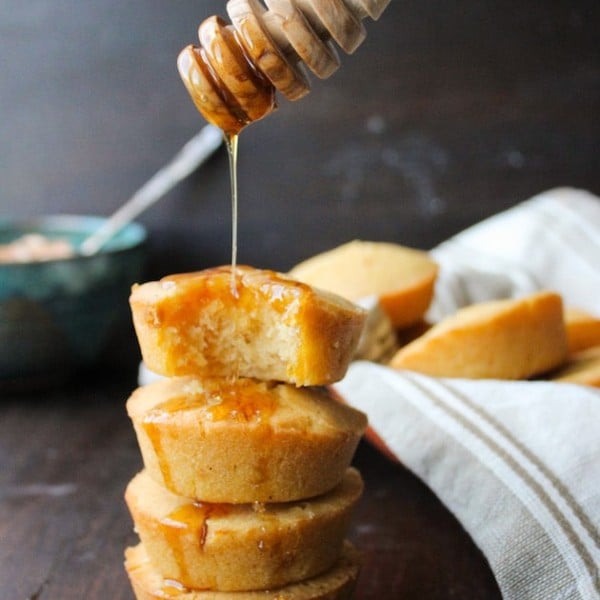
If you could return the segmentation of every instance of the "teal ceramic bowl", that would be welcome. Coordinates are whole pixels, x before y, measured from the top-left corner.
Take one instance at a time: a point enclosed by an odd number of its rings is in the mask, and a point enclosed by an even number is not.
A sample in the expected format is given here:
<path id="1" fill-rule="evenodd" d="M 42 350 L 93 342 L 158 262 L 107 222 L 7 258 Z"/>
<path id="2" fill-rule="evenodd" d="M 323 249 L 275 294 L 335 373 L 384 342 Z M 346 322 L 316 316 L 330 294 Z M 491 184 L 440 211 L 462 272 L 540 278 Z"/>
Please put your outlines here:
<path id="1" fill-rule="evenodd" d="M 140 224 L 132 223 L 115 236 L 99 253 L 93 256 L 76 255 L 71 258 L 25 263 L 0 263 L 0 386 L 19 387 L 36 387 L 63 380 L 82 367 L 88 367 L 94 364 L 110 340 L 129 318 L 128 299 L 131 285 L 142 277 L 146 232 Z M 24 220 L 0 219 L 0 244 L 6 244 L 26 234 L 41 234 L 50 239 L 67 239 L 76 249 L 86 237 L 100 227 L 105 219 L 98 217 L 61 215 Z"/>

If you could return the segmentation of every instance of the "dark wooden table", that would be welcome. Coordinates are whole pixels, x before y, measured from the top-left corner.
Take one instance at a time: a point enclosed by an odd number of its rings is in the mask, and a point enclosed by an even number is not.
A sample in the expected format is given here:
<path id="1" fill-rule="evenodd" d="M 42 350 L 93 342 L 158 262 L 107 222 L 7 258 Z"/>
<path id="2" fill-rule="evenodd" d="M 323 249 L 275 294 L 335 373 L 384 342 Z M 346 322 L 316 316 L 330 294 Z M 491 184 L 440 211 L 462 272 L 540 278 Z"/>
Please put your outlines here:
<path id="1" fill-rule="evenodd" d="M 60 390 L 46 394 L 3 397 L 0 422 L 0 597 L 4 600 L 51 600 L 133 599 L 123 566 L 123 548 L 137 542 L 123 496 L 126 484 L 142 465 L 133 431 L 124 409 L 124 401 L 136 382 L 134 377 L 89 376 Z M 405 598 L 409 599 L 432 598 L 498 599 L 500 595 L 485 560 L 461 527 L 421 482 L 401 467 L 391 463 L 366 444 L 357 451 L 356 464 L 364 476 L 367 490 L 354 516 L 351 537 L 365 553 L 364 569 L 358 590 L 357 599 Z"/>
<path id="2" fill-rule="evenodd" d="M 566 184 L 600 193 L 600 63 L 598 37 L 600 6 L 596 0 L 411 2 L 393 1 L 379 23 L 368 23 L 368 39 L 328 82 L 313 81 L 312 94 L 295 104 L 282 100 L 278 112 L 242 134 L 240 152 L 240 261 L 284 271 L 307 256 L 353 238 L 388 240 L 426 249 L 467 226 L 549 188 Z M 222 0 L 163 2 L 152 0 L 88 2 L 39 0 L 0 6 L 0 143 L 0 216 L 64 212 L 109 214 L 203 125 L 179 82 L 173 63 L 180 48 L 194 40 L 197 24 L 212 13 L 224 14 Z M 0 600 L 116 600 L 133 598 L 122 565 L 123 549 L 136 540 L 122 497 L 125 484 L 142 465 L 124 401 L 134 386 L 138 357 L 130 329 L 124 329 L 99 367 L 58 389 L 20 394 L 0 391 Z M 368 484 L 350 534 L 366 554 L 357 599 L 494 599 L 500 596 L 487 562 L 452 516 L 420 481 L 364 444 L 355 459 Z M 226 156 L 221 152 L 140 219 L 149 230 L 148 277 L 228 262 L 230 249 L 230 207 Z"/>

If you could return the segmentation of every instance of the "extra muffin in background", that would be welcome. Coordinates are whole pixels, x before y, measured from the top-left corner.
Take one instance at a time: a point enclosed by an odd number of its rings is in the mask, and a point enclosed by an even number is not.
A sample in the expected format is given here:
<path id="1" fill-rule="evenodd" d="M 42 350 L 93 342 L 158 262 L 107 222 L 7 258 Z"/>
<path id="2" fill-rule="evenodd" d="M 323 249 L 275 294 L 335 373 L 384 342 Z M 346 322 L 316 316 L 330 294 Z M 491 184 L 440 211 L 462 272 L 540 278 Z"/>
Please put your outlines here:
<path id="1" fill-rule="evenodd" d="M 521 298 L 484 302 L 471 305 L 446 318 L 432 327 L 419 337 L 400 349 L 390 362 L 390 366 L 397 369 L 411 370 L 438 377 L 490 378 L 499 379 L 525 379 L 551 370 L 564 362 L 568 354 L 567 338 L 563 315 L 562 297 L 552 292 L 540 292 Z"/>
<path id="2" fill-rule="evenodd" d="M 289 271 L 290 276 L 312 286 L 326 290 L 355 302 L 374 296 L 389 318 L 393 327 L 399 329 L 413 326 L 423 318 L 433 298 L 434 286 L 438 272 L 438 266 L 426 251 L 411 248 L 394 243 L 355 240 L 312 257 L 298 264 Z"/>

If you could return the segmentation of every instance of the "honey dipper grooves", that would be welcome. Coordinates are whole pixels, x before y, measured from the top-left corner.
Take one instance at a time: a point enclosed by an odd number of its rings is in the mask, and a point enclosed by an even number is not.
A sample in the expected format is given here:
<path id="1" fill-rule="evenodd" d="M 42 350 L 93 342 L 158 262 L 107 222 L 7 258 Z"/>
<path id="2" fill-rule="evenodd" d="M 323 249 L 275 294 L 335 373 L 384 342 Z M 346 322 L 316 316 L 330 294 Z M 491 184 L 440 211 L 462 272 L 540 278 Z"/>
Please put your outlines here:
<path id="1" fill-rule="evenodd" d="M 361 20 L 367 17 L 377 19 L 391 0 L 264 0 L 266 7 L 257 0 L 231 0 L 225 5 L 231 25 L 219 16 L 212 16 L 202 22 L 198 31 L 200 45 L 189 45 L 182 50 L 178 58 L 179 73 L 194 103 L 206 120 L 222 129 L 228 135 L 235 135 L 247 125 L 271 113 L 276 106 L 275 95 L 277 91 L 292 101 L 304 96 L 311 90 L 303 65 L 321 80 L 330 77 L 339 66 L 340 62 L 333 41 L 347 53 L 353 53 L 367 35 Z"/>

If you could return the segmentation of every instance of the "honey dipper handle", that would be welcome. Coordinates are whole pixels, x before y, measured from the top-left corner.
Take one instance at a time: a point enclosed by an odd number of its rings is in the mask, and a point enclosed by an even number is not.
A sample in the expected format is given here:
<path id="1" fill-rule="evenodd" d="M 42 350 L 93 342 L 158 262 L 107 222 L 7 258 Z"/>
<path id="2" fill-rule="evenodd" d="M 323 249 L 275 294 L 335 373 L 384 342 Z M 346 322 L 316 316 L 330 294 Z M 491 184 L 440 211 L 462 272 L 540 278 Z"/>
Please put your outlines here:
<path id="1" fill-rule="evenodd" d="M 264 4 L 258 0 L 229 0 L 226 6 L 230 24 L 219 17 L 210 17 L 200 24 L 198 34 L 200 46 L 190 45 L 183 49 L 178 58 L 178 68 L 182 79 L 196 107 L 207 120 L 220 128 L 228 135 L 237 134 L 245 126 L 271 113 L 275 107 L 275 91 L 279 92 L 289 100 L 297 100 L 311 91 L 304 67 L 321 79 L 329 78 L 340 65 L 334 43 L 348 54 L 354 52 L 367 35 L 361 20 L 369 17 L 377 20 L 391 0 L 263 0 Z"/>

